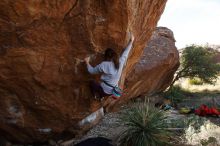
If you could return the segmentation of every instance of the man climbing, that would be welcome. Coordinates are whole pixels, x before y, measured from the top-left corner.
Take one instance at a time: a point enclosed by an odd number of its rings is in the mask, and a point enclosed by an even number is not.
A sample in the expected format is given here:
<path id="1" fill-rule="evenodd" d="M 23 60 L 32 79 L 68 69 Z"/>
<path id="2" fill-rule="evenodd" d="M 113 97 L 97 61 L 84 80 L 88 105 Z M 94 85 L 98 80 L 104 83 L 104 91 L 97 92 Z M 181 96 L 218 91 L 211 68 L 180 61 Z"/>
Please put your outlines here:
<path id="1" fill-rule="evenodd" d="M 126 62 L 130 51 L 132 47 L 134 41 L 134 37 L 133 34 L 130 34 L 130 40 L 127 46 L 122 54 L 120 58 L 119 58 L 117 54 L 113 49 L 109 48 L 107 48 L 104 55 L 104 59 L 101 63 L 94 67 L 91 66 L 89 62 L 90 62 L 90 57 L 88 57 L 84 59 L 87 65 L 88 72 L 92 74 L 102 74 L 101 77 L 101 83 L 98 83 L 94 81 L 91 81 L 90 86 L 93 96 L 100 99 L 107 96 L 111 96 L 115 87 L 118 87 L 118 85 L 122 72 L 124 66 Z"/>

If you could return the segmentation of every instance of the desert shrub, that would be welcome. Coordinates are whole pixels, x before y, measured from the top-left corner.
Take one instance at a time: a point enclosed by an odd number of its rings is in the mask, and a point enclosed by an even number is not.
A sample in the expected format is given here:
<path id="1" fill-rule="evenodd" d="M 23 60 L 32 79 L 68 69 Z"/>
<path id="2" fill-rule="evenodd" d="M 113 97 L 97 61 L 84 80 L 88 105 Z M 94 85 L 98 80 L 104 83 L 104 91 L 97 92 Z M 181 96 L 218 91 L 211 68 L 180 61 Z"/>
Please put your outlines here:
<path id="1" fill-rule="evenodd" d="M 176 71 L 176 75 L 170 86 L 171 87 L 174 85 L 175 81 L 179 80 L 181 78 L 196 78 L 200 79 L 203 83 L 213 84 L 215 83 L 219 73 L 220 69 L 220 64 L 215 63 L 213 60 L 213 58 L 216 53 L 214 50 L 207 46 L 206 47 L 202 46 L 194 45 L 190 45 L 183 49 L 180 59 L 180 66 L 177 72 Z"/>
<path id="2" fill-rule="evenodd" d="M 168 144 L 168 141 L 171 134 L 169 130 L 168 131 L 169 124 L 167 118 L 168 118 L 164 112 L 146 103 L 134 107 L 128 110 L 122 116 L 119 121 L 122 125 L 126 127 L 119 139 L 119 142 L 121 146 L 164 146 Z"/>
<path id="3" fill-rule="evenodd" d="M 189 79 L 189 84 L 192 85 L 203 85 L 203 81 L 200 79 L 196 78 L 193 78 Z"/>
<path id="4" fill-rule="evenodd" d="M 203 139 L 199 142 L 203 145 L 201 146 L 207 146 L 211 144 L 213 145 L 217 145 L 217 141 L 215 137 L 209 137 L 208 140 L 204 139 Z"/>
<path id="5" fill-rule="evenodd" d="M 176 86 L 173 86 L 168 90 L 164 92 L 163 91 L 163 95 L 166 99 L 170 99 L 173 104 L 174 102 L 174 104 L 182 101 L 183 98 L 184 100 L 185 95 L 189 93 L 183 89 L 179 86 L 175 85 Z"/>
<path id="6" fill-rule="evenodd" d="M 180 119 L 177 120 L 176 118 L 172 119 L 170 119 L 170 126 L 169 124 L 170 128 L 182 128 L 183 130 L 189 127 L 189 125 L 193 126 L 193 127 L 196 132 L 200 130 L 199 128 L 205 123 L 206 119 L 202 117 L 200 117 L 196 115 L 192 115 L 185 117 L 180 120 Z"/>

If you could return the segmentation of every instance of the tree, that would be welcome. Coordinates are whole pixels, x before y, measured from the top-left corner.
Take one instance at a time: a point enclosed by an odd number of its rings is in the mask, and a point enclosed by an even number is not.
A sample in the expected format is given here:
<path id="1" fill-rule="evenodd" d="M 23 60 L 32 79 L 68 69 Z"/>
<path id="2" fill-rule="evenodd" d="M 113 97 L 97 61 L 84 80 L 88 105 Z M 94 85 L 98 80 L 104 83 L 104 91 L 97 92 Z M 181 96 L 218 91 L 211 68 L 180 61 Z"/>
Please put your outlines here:
<path id="1" fill-rule="evenodd" d="M 190 45 L 183 49 L 180 61 L 181 64 L 169 88 L 170 89 L 172 88 L 175 82 L 181 78 L 185 77 L 186 78 L 199 78 L 202 82 L 210 84 L 214 84 L 215 83 L 219 73 L 220 69 L 220 64 L 214 63 L 213 61 L 213 57 L 216 53 L 216 51 L 212 49 L 210 49 L 207 45 L 206 47 L 195 45 Z"/>

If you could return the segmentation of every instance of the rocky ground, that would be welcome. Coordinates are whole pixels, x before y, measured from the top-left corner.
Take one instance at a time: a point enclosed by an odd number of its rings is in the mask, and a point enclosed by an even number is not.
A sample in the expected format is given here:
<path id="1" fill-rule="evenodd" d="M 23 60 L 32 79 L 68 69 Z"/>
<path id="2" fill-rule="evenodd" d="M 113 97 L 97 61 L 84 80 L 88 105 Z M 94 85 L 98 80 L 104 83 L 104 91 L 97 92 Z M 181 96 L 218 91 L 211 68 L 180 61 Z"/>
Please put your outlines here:
<path id="1" fill-rule="evenodd" d="M 84 135 L 77 138 L 75 138 L 65 141 L 57 141 L 50 140 L 49 143 L 49 146 L 75 146 L 73 145 L 88 138 L 97 137 L 104 137 L 112 140 L 114 145 L 117 145 L 118 138 L 120 137 L 120 133 L 123 132 L 124 128 L 118 122 L 119 118 L 123 112 L 126 112 L 130 107 L 138 105 L 135 103 L 137 102 L 131 102 L 126 105 L 120 107 L 120 108 L 117 112 L 107 113 L 106 113 L 104 117 L 100 122 L 100 123 L 95 126 L 91 129 Z M 185 115 L 179 114 L 177 110 L 171 110 L 166 112 L 168 113 L 171 119 L 173 118 L 179 120 L 183 120 L 189 117 L 194 115 Z M 183 136 L 182 135 L 178 135 L 173 139 L 175 143 L 175 146 L 187 146 L 187 144 L 182 142 L 186 142 Z M 217 125 L 219 125 L 220 123 L 220 118 L 216 118 L 210 117 L 209 120 L 210 120 Z M 214 127 L 215 129 L 219 130 L 220 127 Z M 213 131 L 217 134 L 218 132 L 220 136 L 220 134 L 218 131 Z M 213 126 L 209 124 L 208 123 L 208 127 L 209 127 Z M 203 137 L 201 135 L 197 134 L 196 136 L 199 136 Z M 8 144 L 8 146 L 13 146 L 9 144 Z M 204 133 L 207 134 L 207 131 Z M 15 146 L 19 146 L 17 145 L 12 145 Z M 219 146 L 217 145 L 212 145 L 215 146 Z M 48 146 L 48 145 L 44 145 L 44 146 Z M 207 125 L 205 126 L 206 128 L 207 126 Z M 188 133 L 190 133 L 189 130 Z M 209 131 L 208 131 L 209 133 L 211 132 Z"/>
<path id="2" fill-rule="evenodd" d="M 120 107 L 117 112 L 107 113 L 105 115 L 103 119 L 95 126 L 91 129 L 84 135 L 79 136 L 78 138 L 74 138 L 66 141 L 56 141 L 50 140 L 49 143 L 50 146 L 75 146 L 73 145 L 88 138 L 95 137 L 104 137 L 112 140 L 114 145 L 117 145 L 118 137 L 119 139 L 120 133 L 125 129 L 118 122 L 119 119 L 122 113 L 129 109 L 130 107 L 135 106 L 137 102 L 141 102 L 141 98 L 137 100 L 126 104 Z M 217 103 L 217 105 L 220 100 L 220 92 L 215 91 L 211 92 L 205 91 L 207 92 L 201 92 L 189 94 L 188 93 L 180 103 L 178 103 L 178 107 L 182 107 L 186 106 L 191 107 L 197 107 L 202 104 L 213 105 L 211 104 Z M 209 117 L 207 118 L 202 118 L 205 120 L 209 120 L 212 122 L 209 122 L 204 125 L 201 124 L 201 131 L 203 131 L 203 134 L 202 132 L 195 134 L 194 135 L 194 139 L 192 135 L 191 137 L 192 139 L 187 143 L 195 143 L 200 137 L 199 141 L 205 137 L 212 136 L 212 133 L 214 136 L 219 135 L 216 139 L 220 141 L 220 118 L 214 117 Z M 184 130 L 186 130 L 185 135 L 178 135 L 174 138 L 175 146 L 177 146 L 177 143 L 181 143 L 178 145 L 181 146 L 187 145 L 186 140 L 187 134 L 192 134 L 192 130 L 191 132 L 189 128 Z M 193 114 L 189 115 L 185 115 L 179 114 L 177 110 L 172 110 L 168 111 L 170 118 L 174 118 L 184 120 L 195 115 Z M 156 99 L 159 97 L 153 97 L 149 99 Z M 215 145 L 208 145 L 211 146 L 218 146 L 217 144 Z M 152 100 L 151 102 L 156 102 Z M 197 120 L 199 120 L 200 121 L 201 120 L 197 118 Z"/>
<path id="3" fill-rule="evenodd" d="M 134 102 L 122 107 L 121 108 L 118 112 L 108 113 L 105 116 L 99 124 L 94 127 L 89 131 L 82 137 L 78 139 L 73 139 L 67 142 L 65 142 L 64 141 L 63 146 L 69 146 L 70 144 L 77 143 L 84 140 L 88 138 L 102 136 L 100 137 L 105 137 L 111 139 L 115 145 L 117 145 L 117 141 L 120 136 L 120 134 L 123 130 L 124 128 L 119 125 L 118 120 L 121 114 L 127 110 L 132 106 L 135 106 Z M 182 120 L 195 116 L 194 114 L 189 115 L 185 115 L 179 114 L 180 113 L 176 110 L 171 110 L 166 112 L 169 114 L 170 118 L 173 118 L 177 120 Z M 207 117 L 209 118 L 203 120 L 207 121 L 208 120 L 212 121 L 209 123 L 208 124 L 203 126 L 204 127 L 211 127 L 213 125 L 217 127 L 218 131 L 220 127 L 218 127 L 220 123 L 220 118 L 214 117 Z M 182 135 L 178 135 L 178 136 L 174 138 L 175 144 L 176 145 L 177 145 L 176 142 L 181 143 L 178 145 L 184 146 L 182 145 L 187 145 L 186 143 L 187 141 L 183 138 L 186 138 Z M 214 131 L 212 132 L 220 135 L 220 132 L 211 130 Z M 193 143 L 193 139 L 192 141 L 187 142 L 189 143 Z M 199 134 L 196 135 L 202 137 L 200 132 L 200 136 Z M 205 133 L 207 133 L 208 130 L 204 132 Z M 187 131 L 188 129 L 186 128 L 185 130 Z M 195 96 L 194 99 L 196 102 Z M 184 104 L 182 103 L 181 103 L 182 105 Z M 186 131 L 185 135 L 187 133 Z M 210 123 L 211 123 L 211 126 L 210 125 Z M 219 138 L 220 138 L 220 137 L 216 137 Z"/>
<path id="4" fill-rule="evenodd" d="M 121 132 L 122 132 L 124 128 L 123 127 L 119 125 L 118 121 L 121 114 L 127 110 L 129 106 L 122 106 L 120 110 L 116 112 L 108 113 L 106 113 L 104 117 L 100 122 L 100 123 L 95 126 L 90 130 L 83 136 L 82 137 L 73 139 L 62 143 L 62 146 L 68 146 L 72 144 L 72 145 L 84 140 L 88 138 L 95 137 L 104 137 L 112 140 L 113 144 L 116 144 L 119 136 Z"/>

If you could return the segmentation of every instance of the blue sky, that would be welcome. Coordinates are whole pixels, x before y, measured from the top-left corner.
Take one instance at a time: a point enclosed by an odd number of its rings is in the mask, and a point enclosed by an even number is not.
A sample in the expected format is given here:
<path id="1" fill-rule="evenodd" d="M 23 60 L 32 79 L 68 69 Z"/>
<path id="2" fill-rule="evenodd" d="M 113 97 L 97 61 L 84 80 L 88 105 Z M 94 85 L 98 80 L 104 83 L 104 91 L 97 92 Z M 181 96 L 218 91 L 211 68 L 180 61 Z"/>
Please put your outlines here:
<path id="1" fill-rule="evenodd" d="M 174 32 L 174 36 L 176 40 L 176 45 L 179 49 L 191 44 L 200 44 L 202 45 L 207 43 L 216 45 L 220 45 L 220 0 L 168 0 L 165 10 L 161 17 L 160 21 L 158 22 L 158 26 L 163 26 L 167 27 L 173 31 Z"/>

